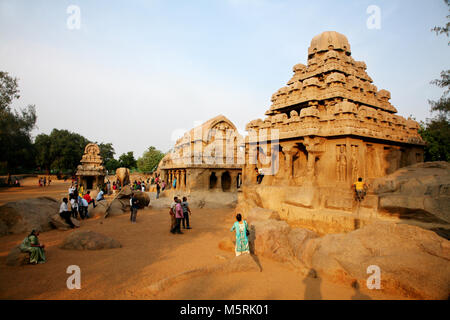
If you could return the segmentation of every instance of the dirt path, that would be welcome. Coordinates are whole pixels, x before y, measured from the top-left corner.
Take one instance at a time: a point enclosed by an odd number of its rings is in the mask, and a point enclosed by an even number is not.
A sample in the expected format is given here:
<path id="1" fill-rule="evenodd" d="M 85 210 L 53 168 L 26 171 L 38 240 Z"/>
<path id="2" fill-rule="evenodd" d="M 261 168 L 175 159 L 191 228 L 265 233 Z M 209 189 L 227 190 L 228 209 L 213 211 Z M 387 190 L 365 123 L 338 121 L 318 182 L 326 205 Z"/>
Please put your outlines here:
<path id="1" fill-rule="evenodd" d="M 64 196 L 67 196 L 68 190 L 72 181 L 68 180 L 65 182 L 61 180 L 52 181 L 50 186 L 43 187 L 39 187 L 38 184 L 37 178 L 26 178 L 21 181 L 21 187 L 12 187 L 6 188 L 4 187 L 0 188 L 0 205 L 4 204 L 11 201 L 15 201 L 28 198 L 34 198 L 44 196 L 48 196 L 53 198 L 60 199 Z"/>
<path id="2" fill-rule="evenodd" d="M 6 256 L 11 248 L 22 240 L 25 235 L 12 235 L 0 238 L 0 299 L 302 299 L 306 298 L 321 299 L 350 299 L 356 295 L 352 288 L 315 279 L 306 279 L 288 266 L 259 257 L 263 272 L 243 272 L 232 274 L 211 274 L 180 282 L 155 296 L 151 296 L 146 289 L 151 283 L 176 273 L 207 265 L 221 263 L 226 259 L 233 257 L 234 253 L 221 251 L 218 247 L 218 241 L 232 234 L 228 231 L 233 222 L 232 209 L 217 210 L 207 209 L 194 210 L 192 218 L 192 230 L 186 230 L 183 235 L 171 235 L 168 230 L 169 219 L 167 210 L 157 210 L 147 209 L 138 211 L 137 224 L 130 224 L 128 215 L 111 218 L 83 221 L 81 229 L 100 232 L 122 242 L 123 248 L 98 251 L 71 251 L 59 249 L 58 245 L 71 231 L 51 231 L 40 234 L 41 242 L 46 244 L 47 264 L 10 267 L 5 265 Z M 66 288 L 66 281 L 69 276 L 66 272 L 68 265 L 78 265 L 81 269 L 81 290 L 70 290 Z M 396 298 L 383 295 L 379 292 L 368 292 L 372 298 Z M 370 298 L 361 294 L 356 294 L 358 298 Z"/>

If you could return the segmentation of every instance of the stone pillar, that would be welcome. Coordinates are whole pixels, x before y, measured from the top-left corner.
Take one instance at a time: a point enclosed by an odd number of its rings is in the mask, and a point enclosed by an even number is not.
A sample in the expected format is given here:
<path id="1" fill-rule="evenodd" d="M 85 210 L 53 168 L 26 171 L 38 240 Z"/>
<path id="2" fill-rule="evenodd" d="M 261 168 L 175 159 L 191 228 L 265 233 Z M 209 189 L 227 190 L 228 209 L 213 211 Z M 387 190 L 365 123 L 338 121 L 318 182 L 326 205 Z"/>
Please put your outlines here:
<path id="1" fill-rule="evenodd" d="M 180 177 L 180 170 L 176 170 L 176 189 L 180 189 L 181 184 Z"/>
<path id="2" fill-rule="evenodd" d="M 221 171 L 216 171 L 217 182 L 216 185 L 215 189 L 220 189 L 218 190 L 222 191 L 222 180 L 221 182 L 223 172 Z"/>
<path id="3" fill-rule="evenodd" d="M 186 190 L 185 178 L 186 176 L 186 170 L 181 170 L 180 185 L 180 189 L 185 190 Z"/>
<path id="4" fill-rule="evenodd" d="M 296 144 L 288 144 L 284 145 L 283 143 L 283 151 L 285 155 L 286 162 L 285 163 L 285 168 L 280 168 L 280 171 L 284 173 L 285 172 L 287 171 L 286 177 L 289 179 L 293 179 L 293 158 L 298 151 Z"/>

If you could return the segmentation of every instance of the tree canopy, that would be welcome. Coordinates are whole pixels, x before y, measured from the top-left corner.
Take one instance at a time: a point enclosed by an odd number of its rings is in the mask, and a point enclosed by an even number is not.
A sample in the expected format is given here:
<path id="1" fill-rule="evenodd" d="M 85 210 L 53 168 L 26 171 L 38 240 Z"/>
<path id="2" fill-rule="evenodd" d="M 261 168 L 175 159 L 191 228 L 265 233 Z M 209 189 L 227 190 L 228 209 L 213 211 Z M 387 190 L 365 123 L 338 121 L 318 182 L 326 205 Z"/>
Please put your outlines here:
<path id="1" fill-rule="evenodd" d="M 137 167 L 137 162 L 134 157 L 134 155 L 132 151 L 125 153 L 123 153 L 119 158 L 120 167 L 124 167 L 126 168 L 133 169 Z"/>
<path id="2" fill-rule="evenodd" d="M 436 115 L 432 118 L 421 123 L 421 128 L 420 133 L 422 137 L 427 144 L 425 148 L 425 161 L 450 161 L 450 103 L 449 99 L 450 87 L 450 70 L 445 70 L 440 73 L 441 78 L 431 81 L 432 84 L 444 89 L 443 95 L 436 101 L 429 101 L 431 108 L 431 112 Z M 444 34 L 449 37 L 450 15 L 447 15 L 447 19 L 449 20 L 444 27 L 435 27 L 431 30 L 438 34 Z M 444 0 L 447 5 L 450 11 L 450 0 Z"/>
<path id="3" fill-rule="evenodd" d="M 35 126 L 37 117 L 34 105 L 30 105 L 20 111 L 12 110 L 11 106 L 13 101 L 20 98 L 18 83 L 18 79 L 12 77 L 6 72 L 0 71 L 0 164 L 3 170 L 7 171 L 18 168 L 31 168 L 34 164 L 34 151 L 31 136 L 31 132 Z"/>
<path id="4" fill-rule="evenodd" d="M 36 160 L 36 164 L 43 169 L 50 170 L 50 169 L 57 170 L 70 170 L 74 173 L 84 153 L 85 146 L 91 141 L 77 133 L 70 132 L 67 130 L 63 130 L 53 129 L 50 135 L 40 134 L 35 138 Z"/>
<path id="5" fill-rule="evenodd" d="M 150 146 L 144 153 L 142 157 L 137 160 L 137 164 L 139 171 L 144 172 L 151 172 L 155 171 L 159 163 L 164 156 L 164 153 L 158 150 L 153 146 Z"/>

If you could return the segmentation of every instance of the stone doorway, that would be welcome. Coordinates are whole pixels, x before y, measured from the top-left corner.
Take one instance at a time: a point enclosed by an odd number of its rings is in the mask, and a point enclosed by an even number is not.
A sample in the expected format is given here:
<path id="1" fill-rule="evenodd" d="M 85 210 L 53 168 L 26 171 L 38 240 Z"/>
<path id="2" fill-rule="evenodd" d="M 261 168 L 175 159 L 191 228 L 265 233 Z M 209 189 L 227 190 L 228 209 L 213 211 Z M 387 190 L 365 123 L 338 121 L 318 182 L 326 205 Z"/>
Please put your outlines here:
<path id="1" fill-rule="evenodd" d="M 216 172 L 212 172 L 210 176 L 209 183 L 209 189 L 214 189 L 216 187 L 217 181 L 217 177 L 215 173 Z"/>
<path id="2" fill-rule="evenodd" d="M 86 177 L 86 188 L 87 190 L 92 189 L 93 189 L 94 177 L 90 176 Z"/>
<path id="3" fill-rule="evenodd" d="M 231 177 L 228 171 L 226 171 L 222 174 L 221 179 L 222 190 L 225 191 L 223 192 L 230 191 L 231 185 Z"/>

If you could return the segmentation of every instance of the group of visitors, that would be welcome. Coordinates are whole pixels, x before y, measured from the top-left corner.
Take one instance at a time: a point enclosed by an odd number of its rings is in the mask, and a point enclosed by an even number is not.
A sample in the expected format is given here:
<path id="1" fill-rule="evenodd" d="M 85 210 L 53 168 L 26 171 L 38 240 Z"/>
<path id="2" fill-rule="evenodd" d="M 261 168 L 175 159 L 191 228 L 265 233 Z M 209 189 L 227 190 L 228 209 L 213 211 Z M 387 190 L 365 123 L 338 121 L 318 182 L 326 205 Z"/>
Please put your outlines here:
<path id="1" fill-rule="evenodd" d="M 189 205 L 187 201 L 187 197 L 183 197 L 181 201 L 176 195 L 174 198 L 174 202 L 171 204 L 169 213 L 171 218 L 171 225 L 170 232 L 174 234 L 184 234 L 181 231 L 181 224 L 183 225 L 183 229 L 191 229 L 189 221 L 189 215 L 192 215 Z"/>
<path id="2" fill-rule="evenodd" d="M 11 178 L 11 174 L 8 174 L 7 179 L 7 185 L 10 186 L 12 185 L 16 187 L 20 187 L 20 182 L 18 178 L 17 177 Z M 13 182 L 14 180 L 14 184 Z"/>
<path id="3" fill-rule="evenodd" d="M 62 219 L 72 228 L 76 227 L 72 222 L 71 218 L 78 219 L 78 215 L 82 220 L 89 218 L 88 207 L 92 202 L 93 208 L 97 207 L 95 201 L 100 201 L 104 200 L 104 191 L 102 188 L 97 195 L 96 200 L 92 199 L 90 195 L 90 190 L 86 191 L 86 193 L 83 192 L 83 185 L 79 188 L 77 187 L 77 183 L 72 183 L 68 191 L 68 198 L 66 197 L 63 198 L 60 208 L 59 213 Z M 70 212 L 68 205 L 70 201 Z"/>
<path id="4" fill-rule="evenodd" d="M 132 185 L 132 190 L 140 191 L 145 192 L 146 190 L 146 183 L 142 180 L 136 181 L 136 179 Z"/>
<path id="5" fill-rule="evenodd" d="M 51 181 L 50 175 L 48 178 L 44 176 L 45 177 L 39 177 L 38 181 L 39 187 L 43 187 L 50 186 L 52 179 Z"/>

